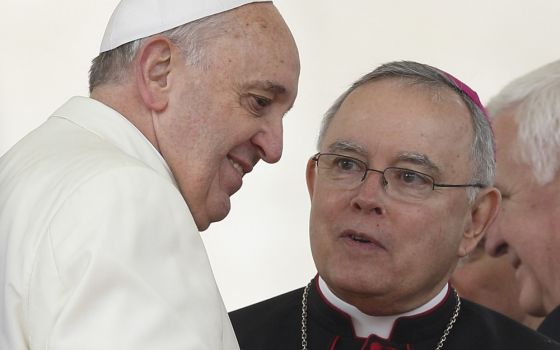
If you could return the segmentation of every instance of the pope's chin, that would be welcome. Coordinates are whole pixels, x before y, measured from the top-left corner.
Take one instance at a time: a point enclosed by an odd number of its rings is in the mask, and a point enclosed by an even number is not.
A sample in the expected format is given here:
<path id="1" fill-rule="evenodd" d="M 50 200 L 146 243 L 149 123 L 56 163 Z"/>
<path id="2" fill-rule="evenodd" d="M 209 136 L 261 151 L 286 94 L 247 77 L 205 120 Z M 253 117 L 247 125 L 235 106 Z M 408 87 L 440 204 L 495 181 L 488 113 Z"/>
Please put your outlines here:
<path id="1" fill-rule="evenodd" d="M 228 215 L 231 209 L 231 202 L 230 197 L 240 189 L 242 185 L 242 177 L 238 175 L 236 176 L 226 176 L 231 174 L 226 173 L 217 178 L 218 182 L 214 180 L 207 194 L 205 213 L 205 224 L 194 218 L 200 231 L 206 230 L 209 227 L 210 223 L 221 221 Z"/>
<path id="2" fill-rule="evenodd" d="M 230 196 L 224 193 L 218 198 L 215 198 L 212 202 L 208 203 L 207 216 L 207 223 L 204 229 L 199 228 L 200 231 L 207 229 L 210 224 L 214 222 L 218 222 L 224 219 L 229 213 L 231 209 L 231 205 Z"/>

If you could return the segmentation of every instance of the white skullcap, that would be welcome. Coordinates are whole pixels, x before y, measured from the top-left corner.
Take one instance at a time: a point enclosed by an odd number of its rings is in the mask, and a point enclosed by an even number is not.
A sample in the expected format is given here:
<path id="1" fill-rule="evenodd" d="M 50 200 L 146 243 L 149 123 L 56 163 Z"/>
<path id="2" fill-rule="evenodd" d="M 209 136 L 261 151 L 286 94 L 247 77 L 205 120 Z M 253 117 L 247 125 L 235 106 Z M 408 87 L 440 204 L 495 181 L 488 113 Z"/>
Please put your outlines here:
<path id="1" fill-rule="evenodd" d="M 206 17 L 233 9 L 246 4 L 256 2 L 271 2 L 264 0 L 143 0 L 121 0 L 114 11 L 106 28 L 100 49 L 100 53 L 111 50 L 126 43 L 160 33 L 187 23 Z"/>

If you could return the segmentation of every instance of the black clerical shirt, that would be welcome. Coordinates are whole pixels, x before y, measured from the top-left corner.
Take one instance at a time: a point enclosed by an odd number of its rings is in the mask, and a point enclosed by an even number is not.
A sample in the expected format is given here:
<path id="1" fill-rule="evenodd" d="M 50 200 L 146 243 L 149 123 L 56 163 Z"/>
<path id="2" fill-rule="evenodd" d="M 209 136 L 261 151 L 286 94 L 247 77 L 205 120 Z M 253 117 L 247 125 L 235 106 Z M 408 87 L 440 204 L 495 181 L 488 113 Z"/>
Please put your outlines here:
<path id="1" fill-rule="evenodd" d="M 450 290 L 442 303 L 430 311 L 414 316 L 402 317 L 396 320 L 392 332 L 386 340 L 373 334 L 366 338 L 355 336 L 351 318 L 326 301 L 318 288 L 315 278 L 309 292 L 308 305 L 307 338 L 308 350 L 401 350 L 431 350 L 435 349 L 451 319 L 456 302 L 455 295 Z M 303 288 L 296 290 L 230 313 L 235 332 L 242 350 L 282 350 L 301 349 L 302 337 L 302 300 Z M 546 337 L 502 315 L 461 298 L 461 308 L 456 322 L 444 343 L 443 349 L 471 350 L 560 349 L 559 345 Z"/>

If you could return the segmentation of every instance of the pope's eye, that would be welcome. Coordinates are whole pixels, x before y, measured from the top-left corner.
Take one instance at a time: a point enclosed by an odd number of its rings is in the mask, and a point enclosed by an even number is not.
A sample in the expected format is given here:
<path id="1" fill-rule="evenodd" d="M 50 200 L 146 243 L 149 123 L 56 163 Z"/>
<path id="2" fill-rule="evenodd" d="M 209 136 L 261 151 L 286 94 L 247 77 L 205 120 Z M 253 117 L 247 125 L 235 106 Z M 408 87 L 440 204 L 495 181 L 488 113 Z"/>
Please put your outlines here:
<path id="1" fill-rule="evenodd" d="M 271 104 L 272 100 L 268 98 L 262 96 L 256 95 L 250 95 L 251 99 L 251 108 L 255 111 L 257 112 L 267 107 Z"/>

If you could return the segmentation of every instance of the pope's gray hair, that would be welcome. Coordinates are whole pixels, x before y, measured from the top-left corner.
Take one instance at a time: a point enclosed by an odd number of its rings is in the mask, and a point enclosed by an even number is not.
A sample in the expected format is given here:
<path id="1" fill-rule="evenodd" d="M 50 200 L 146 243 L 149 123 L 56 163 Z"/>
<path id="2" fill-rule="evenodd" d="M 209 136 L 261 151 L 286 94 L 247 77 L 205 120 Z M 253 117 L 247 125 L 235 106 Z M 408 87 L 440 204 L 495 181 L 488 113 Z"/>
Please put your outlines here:
<path id="1" fill-rule="evenodd" d="M 442 71 L 427 65 L 410 61 L 398 61 L 382 65 L 353 83 L 335 102 L 324 115 L 318 142 L 318 148 L 322 143 L 324 136 L 332 120 L 347 97 L 360 86 L 373 81 L 384 79 L 398 79 L 405 83 L 421 85 L 435 89 L 445 88 L 450 89 L 456 93 L 466 105 L 471 115 L 472 124 L 474 133 L 471 151 L 471 158 L 473 162 L 473 168 L 471 178 L 471 183 L 478 183 L 488 186 L 493 186 L 495 174 L 495 162 L 494 151 L 495 147 L 492 129 L 489 121 L 482 110 L 449 78 Z M 468 187 L 467 194 L 470 202 L 473 202 L 479 189 L 475 187 Z"/>
<path id="2" fill-rule="evenodd" d="M 501 90 L 498 95 L 491 99 L 488 105 L 488 112 L 494 120 L 499 114 L 499 118 L 513 117 L 518 129 L 516 149 L 512 151 L 520 156 L 522 161 L 530 165 L 535 179 L 541 185 L 545 185 L 554 179 L 560 167 L 560 59 L 530 72 L 512 81 Z M 512 113 L 500 113 L 510 108 Z"/>
<path id="3" fill-rule="evenodd" d="M 230 17 L 227 12 L 207 17 L 182 25 L 159 34 L 165 36 L 176 45 L 180 47 L 186 59 L 186 63 L 191 65 L 204 64 L 206 51 L 205 47 L 212 42 L 212 39 L 225 33 L 227 29 L 227 24 Z M 92 92 L 95 87 L 109 83 L 118 83 L 123 81 L 127 77 L 132 62 L 146 38 L 141 38 L 100 54 L 93 59 L 89 74 L 89 91 Z"/>

